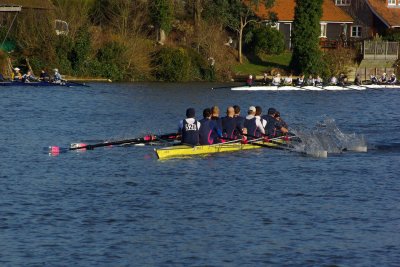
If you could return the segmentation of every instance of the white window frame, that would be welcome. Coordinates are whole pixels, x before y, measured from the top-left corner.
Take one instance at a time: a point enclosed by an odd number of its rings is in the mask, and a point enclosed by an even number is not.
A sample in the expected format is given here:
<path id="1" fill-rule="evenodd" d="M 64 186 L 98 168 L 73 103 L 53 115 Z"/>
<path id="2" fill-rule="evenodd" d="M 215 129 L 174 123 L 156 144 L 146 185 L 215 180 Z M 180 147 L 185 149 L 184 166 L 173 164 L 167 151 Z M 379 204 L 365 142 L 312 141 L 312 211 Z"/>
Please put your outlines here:
<path id="1" fill-rule="evenodd" d="M 320 23 L 320 30 L 321 30 L 320 34 L 320 38 L 326 38 L 327 36 L 327 25 L 329 24 L 325 23 Z"/>
<path id="2" fill-rule="evenodd" d="M 338 6 L 350 6 L 351 4 L 351 0 L 335 0 L 335 5 Z"/>
<path id="3" fill-rule="evenodd" d="M 396 6 L 396 4 L 397 0 L 388 0 L 388 6 Z"/>
<path id="4" fill-rule="evenodd" d="M 359 25 L 352 25 L 350 31 L 351 29 L 350 34 L 350 36 L 354 38 L 361 38 L 362 36 L 362 27 Z M 356 35 L 353 34 L 353 29 L 357 28 L 355 29 L 358 29 L 356 31 Z"/>

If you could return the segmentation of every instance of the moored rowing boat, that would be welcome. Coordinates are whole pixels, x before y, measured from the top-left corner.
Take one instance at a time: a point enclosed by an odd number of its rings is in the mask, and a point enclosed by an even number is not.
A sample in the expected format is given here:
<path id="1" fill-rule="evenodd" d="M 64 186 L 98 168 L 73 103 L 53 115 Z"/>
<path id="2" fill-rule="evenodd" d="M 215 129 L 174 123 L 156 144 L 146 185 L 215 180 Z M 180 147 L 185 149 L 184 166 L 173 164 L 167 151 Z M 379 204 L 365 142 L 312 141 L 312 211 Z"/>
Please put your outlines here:
<path id="1" fill-rule="evenodd" d="M 248 86 L 232 87 L 231 90 L 234 91 L 342 91 L 355 90 L 378 89 L 400 89 L 400 85 L 380 85 L 362 85 L 358 86 L 358 85 L 334 86 Z"/>
<path id="2" fill-rule="evenodd" d="M 279 149 L 283 149 L 287 143 L 287 142 L 279 138 L 278 140 L 271 142 L 258 141 L 253 143 L 242 144 L 241 142 L 229 142 L 210 145 L 201 145 L 197 146 L 183 145 L 179 145 L 156 149 L 155 150 L 156 154 L 159 159 L 166 159 L 199 155 L 213 154 L 217 153 L 232 152 L 243 150 L 247 150 L 260 148 L 265 147 Z"/>
<path id="3" fill-rule="evenodd" d="M 15 86 L 19 87 L 28 86 L 40 87 L 57 86 L 64 86 L 68 87 L 83 86 L 87 86 L 87 85 L 79 83 L 71 82 L 56 83 L 48 82 L 42 82 L 44 81 L 38 82 L 19 82 L 17 81 L 13 82 L 9 81 L 7 82 L 0 82 L 0 86 Z"/>

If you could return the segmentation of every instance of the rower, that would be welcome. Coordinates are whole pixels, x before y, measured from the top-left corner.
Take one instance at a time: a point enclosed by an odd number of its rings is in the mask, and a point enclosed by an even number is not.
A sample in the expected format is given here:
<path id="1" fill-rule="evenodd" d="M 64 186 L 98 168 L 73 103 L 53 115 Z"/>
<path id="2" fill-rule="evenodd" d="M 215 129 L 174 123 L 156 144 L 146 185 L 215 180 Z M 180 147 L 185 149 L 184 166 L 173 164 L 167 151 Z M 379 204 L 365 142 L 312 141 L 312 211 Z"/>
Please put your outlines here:
<path id="1" fill-rule="evenodd" d="M 334 76 L 332 76 L 329 83 L 331 85 L 337 85 L 338 81 L 336 77 Z"/>
<path id="2" fill-rule="evenodd" d="M 240 106 L 236 105 L 233 106 L 235 114 L 234 116 L 236 121 L 237 131 L 236 135 L 237 134 L 241 134 L 244 127 L 244 123 L 245 119 L 244 117 L 240 116 L 240 112 L 241 112 Z"/>
<path id="3" fill-rule="evenodd" d="M 203 119 L 199 121 L 201 126 L 199 132 L 199 141 L 200 145 L 209 145 L 213 144 L 215 140 L 212 137 L 212 133 L 216 133 L 218 137 L 222 137 L 222 133 L 218 130 L 215 121 L 211 120 L 211 108 L 207 108 L 203 110 Z"/>
<path id="4" fill-rule="evenodd" d="M 265 134 L 265 130 L 260 120 L 258 120 L 255 116 L 256 112 L 256 108 L 254 106 L 250 106 L 248 110 L 248 114 L 245 119 L 244 126 L 244 128 L 246 128 L 249 135 L 258 137 L 261 135 L 258 133 Z"/>
<path id="5" fill-rule="evenodd" d="M 288 133 L 288 126 L 286 122 L 280 117 L 280 112 L 278 111 L 277 110 L 274 116 L 276 120 L 278 125 L 278 129 L 276 130 L 276 134 L 277 136 L 281 136 L 287 133 Z"/>
<path id="6" fill-rule="evenodd" d="M 264 73 L 263 76 L 262 85 L 266 86 L 267 85 L 269 84 L 268 74 L 266 73 Z"/>
<path id="7" fill-rule="evenodd" d="M 362 81 L 360 75 L 361 74 L 357 74 L 354 81 L 354 84 L 359 86 L 362 85 Z"/>
<path id="8" fill-rule="evenodd" d="M 248 77 L 247 82 L 246 80 L 246 85 L 251 87 L 253 84 L 253 76 L 250 74 Z"/>
<path id="9" fill-rule="evenodd" d="M 269 107 L 267 116 L 262 117 L 267 121 L 267 122 L 265 130 L 266 135 L 270 138 L 273 138 L 278 136 L 278 134 L 285 134 L 288 132 L 287 128 L 285 128 L 276 118 L 276 114 L 279 112 L 274 108 L 270 108 Z"/>
<path id="10" fill-rule="evenodd" d="M 16 68 L 14 68 L 15 73 L 14 74 L 14 79 L 12 80 L 18 81 L 22 81 L 22 73 L 21 75 L 20 70 L 17 66 Z"/>
<path id="11" fill-rule="evenodd" d="M 181 133 L 181 140 L 182 144 L 186 144 L 195 146 L 199 144 L 199 132 L 201 124 L 195 118 L 195 109 L 193 108 L 188 108 L 186 111 L 186 119 L 180 121 L 179 125 L 179 129 L 178 131 L 180 135 Z"/>
<path id="12" fill-rule="evenodd" d="M 222 132 L 222 122 L 220 117 L 220 110 L 218 106 L 212 106 L 211 109 L 211 120 L 215 121 L 218 132 Z M 220 141 L 217 134 L 214 132 L 213 131 L 212 137 L 215 141 L 219 142 Z"/>
<path id="13" fill-rule="evenodd" d="M 312 75 L 309 75 L 308 80 L 307 78 L 306 84 L 309 86 L 315 86 L 315 80 Z"/>
<path id="14" fill-rule="evenodd" d="M 385 73 L 383 73 L 380 79 L 380 83 L 384 84 L 387 83 L 387 74 Z"/>
<path id="15" fill-rule="evenodd" d="M 293 78 L 291 73 L 289 76 L 284 78 L 283 84 L 287 86 L 291 86 L 293 83 Z"/>
<path id="16" fill-rule="evenodd" d="M 54 73 L 53 82 L 56 83 L 61 83 L 62 81 L 62 77 L 58 70 L 59 69 L 54 69 Z"/>
<path id="17" fill-rule="evenodd" d="M 390 78 L 387 83 L 388 84 L 389 84 L 393 85 L 397 83 L 397 79 L 395 74 L 393 73 L 392 73 Z"/>
<path id="18" fill-rule="evenodd" d="M 296 82 L 296 85 L 299 86 L 303 86 L 305 81 L 305 77 L 303 74 L 299 76 Z"/>
<path id="19" fill-rule="evenodd" d="M 272 85 L 275 86 L 280 86 L 281 82 L 281 80 L 280 73 L 277 73 L 272 80 Z"/>
<path id="20" fill-rule="evenodd" d="M 318 74 L 317 77 L 315 80 L 315 86 L 322 86 L 323 84 L 323 80 Z"/>
<path id="21" fill-rule="evenodd" d="M 376 76 L 374 75 L 370 75 L 370 80 L 372 84 L 378 84 L 379 82 Z"/>
<path id="22" fill-rule="evenodd" d="M 41 73 L 39 78 L 41 82 L 42 81 L 48 82 L 50 79 L 50 78 L 48 74 L 45 70 L 41 70 Z"/>
<path id="23" fill-rule="evenodd" d="M 227 109 L 226 116 L 222 118 L 221 123 L 222 121 L 222 131 L 223 137 L 225 137 L 229 139 L 237 139 L 236 131 L 235 131 L 237 128 L 237 122 L 235 118 L 234 119 L 235 111 L 233 106 L 229 106 Z"/>
<path id="24" fill-rule="evenodd" d="M 32 82 L 37 80 L 35 76 L 30 72 L 32 71 L 28 71 L 27 73 L 23 75 L 22 80 L 23 82 L 28 83 Z"/>
<path id="25" fill-rule="evenodd" d="M 339 76 L 338 81 L 338 85 L 340 86 L 344 86 L 346 85 L 347 77 L 348 76 L 345 76 L 342 72 Z"/>

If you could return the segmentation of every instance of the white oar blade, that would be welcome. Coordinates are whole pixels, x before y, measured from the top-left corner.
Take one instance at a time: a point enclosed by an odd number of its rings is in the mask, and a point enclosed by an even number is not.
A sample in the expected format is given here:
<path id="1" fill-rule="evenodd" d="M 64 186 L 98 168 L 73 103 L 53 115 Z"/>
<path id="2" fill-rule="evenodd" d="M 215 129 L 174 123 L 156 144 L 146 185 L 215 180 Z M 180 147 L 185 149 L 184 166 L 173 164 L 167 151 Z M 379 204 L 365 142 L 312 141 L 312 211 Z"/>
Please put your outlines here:
<path id="1" fill-rule="evenodd" d="M 347 148 L 347 151 L 360 152 L 368 152 L 368 150 L 367 146 L 354 146 L 356 147 L 351 147 Z"/>
<path id="2" fill-rule="evenodd" d="M 325 150 L 320 150 L 318 151 L 307 151 L 304 153 L 308 156 L 319 158 L 327 158 L 328 156 L 328 152 Z"/>

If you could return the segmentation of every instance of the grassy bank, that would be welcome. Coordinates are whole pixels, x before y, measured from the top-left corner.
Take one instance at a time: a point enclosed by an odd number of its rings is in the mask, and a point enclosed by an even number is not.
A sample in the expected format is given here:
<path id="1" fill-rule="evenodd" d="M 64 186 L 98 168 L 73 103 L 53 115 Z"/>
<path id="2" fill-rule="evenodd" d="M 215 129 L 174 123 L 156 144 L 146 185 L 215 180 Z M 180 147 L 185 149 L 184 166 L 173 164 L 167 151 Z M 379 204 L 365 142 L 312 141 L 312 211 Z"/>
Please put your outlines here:
<path id="1" fill-rule="evenodd" d="M 269 73 L 273 70 L 277 70 L 281 72 L 289 72 L 289 65 L 291 58 L 292 54 L 290 52 L 286 52 L 279 55 L 252 56 L 247 58 L 245 63 L 236 65 L 233 70 L 236 75 L 246 75 L 250 74 L 257 75 L 262 75 L 266 72 Z"/>

